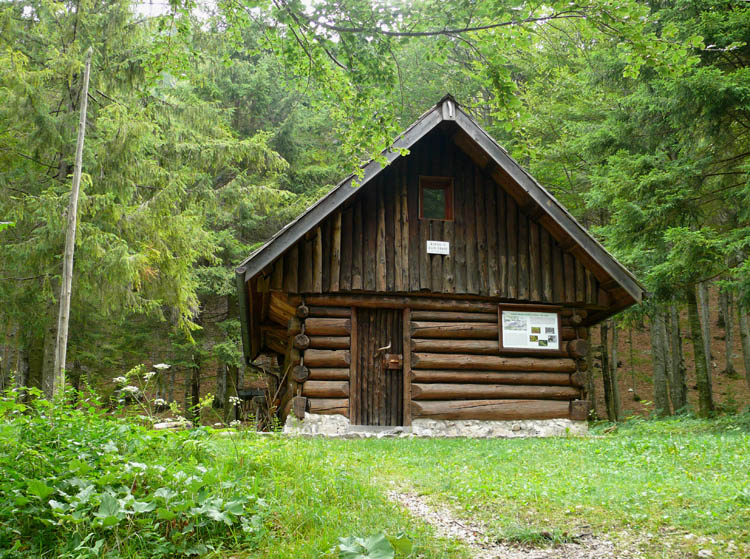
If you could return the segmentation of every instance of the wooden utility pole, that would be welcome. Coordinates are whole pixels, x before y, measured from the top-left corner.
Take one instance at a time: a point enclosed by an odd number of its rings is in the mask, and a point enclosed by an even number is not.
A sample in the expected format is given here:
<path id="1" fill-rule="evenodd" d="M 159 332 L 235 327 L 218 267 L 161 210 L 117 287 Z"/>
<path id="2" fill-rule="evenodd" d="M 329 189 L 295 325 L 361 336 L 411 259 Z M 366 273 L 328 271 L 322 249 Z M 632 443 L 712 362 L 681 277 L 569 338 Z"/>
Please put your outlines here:
<path id="1" fill-rule="evenodd" d="M 87 52 L 82 86 L 80 96 L 80 113 L 72 188 L 69 203 L 60 300 L 53 377 L 53 396 L 57 396 L 62 393 L 65 381 L 65 370 L 70 304 L 72 288 L 74 252 L 77 226 L 77 210 L 82 170 L 82 153 L 84 143 L 87 109 L 88 92 L 92 54 L 91 46 Z"/>

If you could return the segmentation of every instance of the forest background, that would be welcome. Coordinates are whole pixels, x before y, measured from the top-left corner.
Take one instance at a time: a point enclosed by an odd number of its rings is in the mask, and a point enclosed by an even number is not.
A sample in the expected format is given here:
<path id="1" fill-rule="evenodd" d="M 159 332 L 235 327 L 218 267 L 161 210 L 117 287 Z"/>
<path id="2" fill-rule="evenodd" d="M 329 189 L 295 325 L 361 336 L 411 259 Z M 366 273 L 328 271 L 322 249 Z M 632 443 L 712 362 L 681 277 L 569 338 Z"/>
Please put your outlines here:
<path id="1" fill-rule="evenodd" d="M 233 267 L 365 159 L 379 153 L 398 133 L 448 92 L 622 261 L 641 279 L 651 295 L 647 301 L 597 328 L 588 392 L 600 402 L 598 414 L 614 420 L 632 412 L 653 413 L 736 411 L 750 403 L 750 199 L 750 3 L 739 0 L 452 1 L 376 2 L 360 0 L 301 2 L 297 0 L 193 2 L 0 0 L 0 388 L 15 383 L 51 390 L 62 260 L 85 51 L 93 48 L 67 367 L 69 383 L 77 387 L 84 381 L 111 393 L 113 379 L 139 364 L 170 363 L 154 382 L 156 398 L 193 404 L 206 392 L 217 394 L 216 406 L 228 401 L 228 379 L 243 369 Z"/>

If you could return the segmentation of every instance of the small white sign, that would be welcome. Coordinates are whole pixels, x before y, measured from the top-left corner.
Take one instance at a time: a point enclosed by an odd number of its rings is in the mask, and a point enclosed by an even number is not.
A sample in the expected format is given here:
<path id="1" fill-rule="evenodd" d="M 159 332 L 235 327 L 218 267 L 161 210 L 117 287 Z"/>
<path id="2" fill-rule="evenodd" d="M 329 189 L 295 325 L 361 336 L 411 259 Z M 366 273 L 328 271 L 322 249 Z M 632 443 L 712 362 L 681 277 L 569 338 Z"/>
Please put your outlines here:
<path id="1" fill-rule="evenodd" d="M 428 254 L 450 255 L 450 249 L 449 242 L 428 240 L 426 242 L 426 249 Z"/>

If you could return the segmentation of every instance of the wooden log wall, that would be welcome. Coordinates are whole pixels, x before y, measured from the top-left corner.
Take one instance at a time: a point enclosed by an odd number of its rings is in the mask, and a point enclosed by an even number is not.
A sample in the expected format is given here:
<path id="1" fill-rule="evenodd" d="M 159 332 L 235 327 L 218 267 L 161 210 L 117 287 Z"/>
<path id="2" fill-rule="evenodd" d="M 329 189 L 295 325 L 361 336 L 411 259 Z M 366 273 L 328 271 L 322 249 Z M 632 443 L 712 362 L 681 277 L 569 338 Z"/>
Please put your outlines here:
<path id="1" fill-rule="evenodd" d="M 308 305 L 293 307 L 294 299 L 272 293 L 270 304 L 276 308 L 279 321 L 288 320 L 285 366 L 291 368 L 282 405 L 289 412 L 343 414 L 354 422 L 369 425 L 410 424 L 412 418 L 461 419 L 537 419 L 560 418 L 586 419 L 588 411 L 587 403 L 581 399 L 588 345 L 586 328 L 579 325 L 586 319 L 586 311 L 574 308 L 561 309 L 561 350 L 554 353 L 525 355 L 502 353 L 499 348 L 498 313 L 489 312 L 494 305 L 482 302 L 444 300 L 436 302 L 438 309 L 411 309 L 409 305 L 429 307 L 428 301 L 417 298 L 405 298 L 403 310 L 385 311 L 374 306 L 367 308 L 371 301 L 362 295 L 359 306 L 345 306 L 359 300 L 354 296 L 307 297 Z M 370 371 L 371 378 L 360 373 L 377 348 L 402 337 L 387 351 L 403 355 L 403 373 Z M 268 325 L 264 330 L 277 336 L 280 327 Z M 274 344 L 283 344 L 283 336 L 270 338 Z M 377 321 L 389 316 L 387 325 Z M 368 321 L 357 325 L 358 317 Z M 396 327 L 403 323 L 403 335 Z"/>
<path id="2" fill-rule="evenodd" d="M 295 379 L 299 386 L 299 406 L 294 406 L 289 411 L 293 412 L 301 419 L 304 415 L 304 411 L 317 414 L 339 414 L 349 417 L 350 411 L 350 371 L 352 350 L 352 318 L 351 307 L 334 307 L 301 305 L 292 311 L 299 322 L 299 330 L 305 337 L 305 348 L 301 351 Z M 297 328 L 290 328 L 288 332 L 296 332 Z"/>
<path id="3" fill-rule="evenodd" d="M 581 337 L 586 330 L 577 326 L 585 316 L 585 311 L 563 310 L 561 320 L 563 325 L 561 351 L 551 355 L 535 353 L 527 355 L 501 354 L 498 339 L 498 314 L 485 312 L 481 305 L 474 311 L 412 311 L 410 325 L 410 367 L 409 374 L 411 399 L 410 414 L 412 418 L 495 420 L 565 418 L 584 419 L 588 409 L 581 404 L 583 377 L 581 370 L 588 343 Z"/>
<path id="4" fill-rule="evenodd" d="M 369 183 L 340 210 L 331 215 L 278 259 L 268 271 L 272 290 L 283 290 L 289 293 L 333 293 L 354 292 L 472 294 L 531 302 L 596 306 L 608 297 L 594 275 L 579 261 L 553 238 L 530 209 L 523 208 L 444 134 L 436 133 L 424 139 L 406 158 L 400 159 Z M 419 176 L 452 176 L 454 183 L 454 221 L 419 220 Z M 426 240 L 449 241 L 450 255 L 426 254 Z"/>

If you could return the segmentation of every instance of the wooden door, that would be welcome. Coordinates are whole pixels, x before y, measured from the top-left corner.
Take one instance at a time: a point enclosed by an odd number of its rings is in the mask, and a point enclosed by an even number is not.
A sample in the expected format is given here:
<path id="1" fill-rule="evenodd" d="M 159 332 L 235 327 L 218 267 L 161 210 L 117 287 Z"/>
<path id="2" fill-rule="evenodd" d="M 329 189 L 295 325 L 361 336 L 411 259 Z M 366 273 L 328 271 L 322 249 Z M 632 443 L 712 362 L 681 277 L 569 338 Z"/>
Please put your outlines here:
<path id="1" fill-rule="evenodd" d="M 403 330 L 401 310 L 374 308 L 358 308 L 356 318 L 357 353 L 351 358 L 356 359 L 356 381 L 352 383 L 351 406 L 352 423 L 360 425 L 387 426 L 403 426 Z"/>

